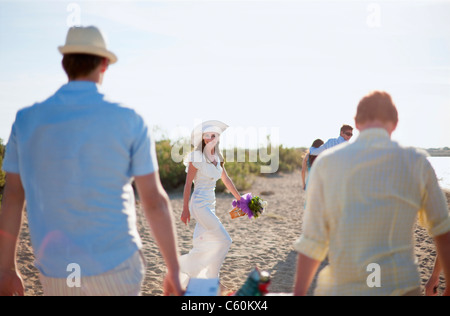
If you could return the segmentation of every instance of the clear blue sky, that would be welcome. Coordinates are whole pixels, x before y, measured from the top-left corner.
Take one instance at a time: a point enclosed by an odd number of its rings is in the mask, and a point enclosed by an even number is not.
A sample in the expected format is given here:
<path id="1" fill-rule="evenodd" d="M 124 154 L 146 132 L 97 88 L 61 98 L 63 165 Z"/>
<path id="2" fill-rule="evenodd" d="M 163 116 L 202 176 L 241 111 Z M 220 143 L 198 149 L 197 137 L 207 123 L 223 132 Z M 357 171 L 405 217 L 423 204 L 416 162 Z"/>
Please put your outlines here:
<path id="1" fill-rule="evenodd" d="M 357 103 L 370 90 L 381 89 L 390 92 L 399 109 L 400 122 L 393 138 L 405 145 L 421 147 L 442 147 L 450 145 L 450 1 L 338 1 L 303 0 L 243 1 L 82 1 L 0 0 L 0 136 L 6 143 L 17 109 L 45 99 L 67 81 L 60 64 L 61 58 L 56 46 L 63 45 L 69 24 L 80 21 L 81 25 L 97 25 L 107 35 L 109 48 L 119 56 L 119 62 L 109 68 L 102 89 L 110 98 L 123 103 L 139 111 L 152 127 L 156 127 L 173 137 L 190 131 L 199 120 L 219 119 L 234 127 L 260 129 L 258 142 L 265 138 L 264 129 L 278 131 L 272 136 L 287 146 L 309 146 L 314 139 L 337 137 L 342 123 L 353 124 Z"/>

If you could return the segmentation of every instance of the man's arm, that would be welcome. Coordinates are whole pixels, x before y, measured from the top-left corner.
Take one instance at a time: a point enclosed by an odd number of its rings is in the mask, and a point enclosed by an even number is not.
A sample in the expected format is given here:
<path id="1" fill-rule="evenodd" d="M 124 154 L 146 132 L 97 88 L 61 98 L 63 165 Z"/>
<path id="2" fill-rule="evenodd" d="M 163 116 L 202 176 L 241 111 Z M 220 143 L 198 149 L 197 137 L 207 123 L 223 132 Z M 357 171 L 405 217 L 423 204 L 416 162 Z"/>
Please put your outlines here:
<path id="1" fill-rule="evenodd" d="M 438 259 L 441 266 L 444 272 L 446 284 L 446 289 L 444 293 L 445 296 L 450 296 L 450 232 L 437 236 L 434 238 L 437 250 Z"/>
<path id="2" fill-rule="evenodd" d="M 450 296 L 450 230 L 450 216 L 446 198 L 439 184 L 435 172 L 427 158 L 418 161 L 424 164 L 420 167 L 423 173 L 421 178 L 425 180 L 425 185 L 422 199 L 422 208 L 419 214 L 419 220 L 420 224 L 427 228 L 429 233 L 434 239 L 436 245 L 438 261 L 436 264 L 433 276 L 439 278 L 439 274 L 443 269 L 447 286 L 445 294 Z"/>
<path id="3" fill-rule="evenodd" d="M 147 175 L 134 177 L 140 199 L 142 203 L 145 215 L 164 259 L 168 270 L 164 283 L 164 295 L 172 294 L 179 295 L 183 295 L 179 279 L 179 274 L 178 251 L 176 241 L 176 232 L 173 225 L 172 212 L 169 199 L 164 189 L 161 184 L 158 172 Z"/>
<path id="4" fill-rule="evenodd" d="M 7 173 L 6 178 L 6 183 L 2 205 L 0 212 L 0 296 L 7 295 L 24 295 L 24 291 L 23 282 L 17 270 L 16 262 L 17 242 L 21 227 L 23 210 L 25 202 L 25 194 L 19 174 Z"/>
<path id="5" fill-rule="evenodd" d="M 432 274 L 429 279 L 425 287 L 425 295 L 428 296 L 434 296 L 438 295 L 436 290 L 439 285 L 439 281 L 440 275 L 442 271 L 442 267 L 440 261 L 439 256 L 436 256 L 435 261 L 434 268 Z"/>
<path id="6" fill-rule="evenodd" d="M 339 139 L 335 139 L 334 138 L 327 140 L 324 144 L 317 148 L 313 147 L 310 147 L 309 151 L 310 155 L 312 155 L 317 156 L 323 152 L 327 149 L 331 148 L 339 144 Z"/>
<path id="7" fill-rule="evenodd" d="M 294 291 L 294 295 L 298 296 L 302 296 L 306 295 L 309 288 L 321 262 L 325 259 L 329 251 L 329 227 L 327 220 L 324 185 L 324 180 L 321 173 L 326 171 L 326 167 L 323 159 L 315 162 L 316 167 L 312 169 L 308 186 L 307 194 L 306 198 L 308 202 L 305 209 L 303 219 L 303 231 L 302 235 L 294 244 L 294 249 L 299 253 L 298 258 L 296 277 Z"/>
<path id="8" fill-rule="evenodd" d="M 294 290 L 294 296 L 306 296 L 308 290 L 311 284 L 320 264 L 320 261 L 311 258 L 305 255 L 300 253 L 298 257 L 296 276 L 296 280 Z"/>

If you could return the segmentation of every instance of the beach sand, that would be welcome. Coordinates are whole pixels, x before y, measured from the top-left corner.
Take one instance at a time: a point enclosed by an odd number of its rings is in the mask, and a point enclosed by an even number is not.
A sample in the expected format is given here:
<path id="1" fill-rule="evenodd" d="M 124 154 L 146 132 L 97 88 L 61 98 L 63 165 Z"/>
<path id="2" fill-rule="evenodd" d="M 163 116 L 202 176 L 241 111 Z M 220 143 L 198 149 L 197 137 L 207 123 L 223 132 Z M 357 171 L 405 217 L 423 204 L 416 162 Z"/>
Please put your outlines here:
<path id="1" fill-rule="evenodd" d="M 217 214 L 234 241 L 221 270 L 221 283 L 231 291 L 239 289 L 245 281 L 248 275 L 255 266 L 271 273 L 272 279 L 269 291 L 275 293 L 291 293 L 293 288 L 297 255 L 292 246 L 294 242 L 301 234 L 302 217 L 305 200 L 305 194 L 301 187 L 301 177 L 300 172 L 289 174 L 273 175 L 265 177 L 258 177 L 249 192 L 260 196 L 269 203 L 268 209 L 264 215 L 256 220 L 243 217 L 232 220 L 227 212 L 231 210 L 232 195 L 225 193 L 217 194 Z M 143 295 L 157 296 L 162 295 L 162 282 L 165 269 L 164 262 L 155 243 L 138 203 L 138 226 L 144 246 L 143 250 L 147 263 L 147 271 L 142 290 Z M 37 270 L 33 265 L 34 258 L 29 237 L 27 222 L 25 217 L 18 248 L 18 266 L 24 279 L 26 290 L 25 295 L 39 296 L 43 294 L 39 279 Z M 423 228 L 416 227 L 415 231 L 416 243 L 416 254 L 420 268 L 422 289 L 432 272 L 436 253 L 433 241 Z M 181 254 L 187 253 L 192 248 L 192 237 L 195 224 L 194 219 L 187 228 L 179 219 L 182 211 L 183 199 L 182 192 L 178 191 L 169 194 L 174 212 L 174 217 L 178 235 L 178 243 Z M 444 289 L 444 281 L 441 276 L 440 294 Z M 445 193 L 450 207 L 450 192 Z M 312 295 L 313 285 L 308 293 Z"/>

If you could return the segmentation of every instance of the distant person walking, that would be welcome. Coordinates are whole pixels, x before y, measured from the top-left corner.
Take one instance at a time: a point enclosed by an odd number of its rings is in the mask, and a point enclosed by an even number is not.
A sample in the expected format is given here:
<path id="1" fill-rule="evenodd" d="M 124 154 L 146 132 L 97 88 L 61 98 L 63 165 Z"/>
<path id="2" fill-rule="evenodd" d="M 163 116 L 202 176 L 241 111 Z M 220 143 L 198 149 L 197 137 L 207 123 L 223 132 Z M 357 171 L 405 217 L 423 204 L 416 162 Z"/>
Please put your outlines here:
<path id="1" fill-rule="evenodd" d="M 317 155 L 313 155 L 309 153 L 309 150 L 308 152 L 303 159 L 302 168 L 302 177 L 303 187 L 305 191 L 307 186 L 310 171 L 314 162 L 317 157 Z M 316 148 L 318 148 L 324 144 L 324 142 L 320 139 L 316 139 L 313 143 L 311 147 Z M 308 177 L 306 177 L 306 173 L 308 173 Z"/>
<path id="2" fill-rule="evenodd" d="M 305 295 L 321 262 L 328 256 L 329 264 L 319 274 L 315 295 L 420 295 L 420 278 L 414 258 L 413 228 L 419 215 L 429 232 L 434 238 L 447 283 L 450 283 L 450 217 L 445 197 L 438 183 L 435 173 L 425 154 L 415 149 L 402 147 L 390 138 L 397 126 L 398 120 L 397 110 L 389 94 L 376 91 L 363 98 L 358 105 L 355 121 L 360 134 L 354 143 L 331 149 L 317 158 L 310 178 L 303 224 L 303 234 L 293 247 L 299 252 L 295 288 L 295 295 Z M 445 294 L 450 294 L 448 285 Z"/>
<path id="3" fill-rule="evenodd" d="M 328 140 L 322 146 L 318 147 L 314 147 L 312 146 L 309 151 L 310 155 L 318 156 L 320 154 L 326 150 L 343 143 L 347 142 L 352 138 L 353 134 L 353 129 L 354 128 L 349 125 L 343 125 L 340 130 L 340 136 L 337 138 L 332 138 Z"/>
<path id="4" fill-rule="evenodd" d="M 0 216 L 0 295 L 24 294 L 23 283 L 15 262 L 17 242 L 22 220 L 22 212 L 26 197 L 29 228 L 38 270 L 45 295 L 139 295 L 145 274 L 145 267 L 140 251 L 142 244 L 137 230 L 134 194 L 131 183 L 134 177 L 145 215 L 167 265 L 167 274 L 164 284 L 164 293 L 181 295 L 176 237 L 173 227 L 170 203 L 160 182 L 154 144 L 146 124 L 133 110 L 108 101 L 98 90 L 108 66 L 116 62 L 118 58 L 107 49 L 101 32 L 95 27 L 74 27 L 69 29 L 65 45 L 58 48 L 64 56 L 62 63 L 70 81 L 45 101 L 20 110 L 17 114 L 7 146 L 3 168 L 7 173 L 3 204 Z M 74 270 L 80 279 L 68 283 L 67 279 Z"/>

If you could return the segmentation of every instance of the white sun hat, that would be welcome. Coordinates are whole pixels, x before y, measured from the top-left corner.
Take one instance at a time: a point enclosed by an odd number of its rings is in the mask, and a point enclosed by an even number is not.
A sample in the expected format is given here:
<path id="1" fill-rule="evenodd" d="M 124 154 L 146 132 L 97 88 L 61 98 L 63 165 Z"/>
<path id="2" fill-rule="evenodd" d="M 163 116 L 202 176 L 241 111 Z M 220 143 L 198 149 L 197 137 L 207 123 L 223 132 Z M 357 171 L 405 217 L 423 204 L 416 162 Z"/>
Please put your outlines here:
<path id="1" fill-rule="evenodd" d="M 66 39 L 66 42 L 64 46 L 59 46 L 58 49 L 62 54 L 86 54 L 99 56 L 107 58 L 111 64 L 116 63 L 118 59 L 116 55 L 108 50 L 106 46 L 106 42 L 104 37 L 101 32 L 97 27 L 93 26 L 89 26 L 87 27 L 71 27 L 68 32 Z"/>
<path id="2" fill-rule="evenodd" d="M 196 126 L 192 132 L 191 137 L 191 144 L 196 148 L 201 144 L 202 140 L 203 134 L 208 133 L 216 133 L 220 135 L 229 127 L 228 125 L 220 121 L 216 120 L 209 120 L 211 121 L 206 121 Z"/>

